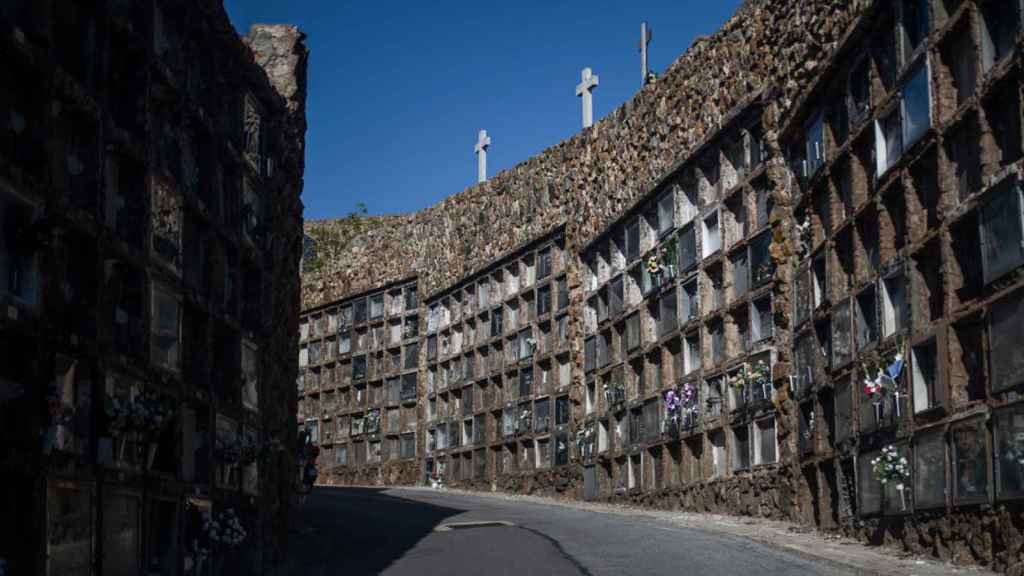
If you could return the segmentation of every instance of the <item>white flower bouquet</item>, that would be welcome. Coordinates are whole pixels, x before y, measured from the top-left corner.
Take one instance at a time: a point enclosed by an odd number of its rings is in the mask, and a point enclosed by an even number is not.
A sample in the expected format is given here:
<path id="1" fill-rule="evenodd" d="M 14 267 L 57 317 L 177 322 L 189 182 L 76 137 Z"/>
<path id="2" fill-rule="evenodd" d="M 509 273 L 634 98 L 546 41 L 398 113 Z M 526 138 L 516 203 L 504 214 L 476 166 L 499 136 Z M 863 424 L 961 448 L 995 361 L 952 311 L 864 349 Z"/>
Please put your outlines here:
<path id="1" fill-rule="evenodd" d="M 901 500 L 901 509 L 905 509 L 906 505 L 905 498 L 906 483 L 910 477 L 908 460 L 899 454 L 895 446 L 889 445 L 882 449 L 881 455 L 871 460 L 875 477 L 883 486 L 894 483 Z"/>

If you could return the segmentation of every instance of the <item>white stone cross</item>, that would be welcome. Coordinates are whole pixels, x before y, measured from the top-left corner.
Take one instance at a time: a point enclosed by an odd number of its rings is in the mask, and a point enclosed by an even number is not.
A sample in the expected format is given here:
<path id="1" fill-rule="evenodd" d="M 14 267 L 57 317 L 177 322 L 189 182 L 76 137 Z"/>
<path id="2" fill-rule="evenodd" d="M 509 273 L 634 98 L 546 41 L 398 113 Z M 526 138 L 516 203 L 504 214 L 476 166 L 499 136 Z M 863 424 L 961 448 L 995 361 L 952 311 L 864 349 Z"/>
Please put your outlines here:
<path id="1" fill-rule="evenodd" d="M 593 125 L 592 96 L 592 90 L 599 85 L 599 76 L 593 75 L 591 68 L 587 67 L 582 70 L 581 77 L 581 82 L 576 87 L 576 96 L 582 96 L 582 122 L 583 128 L 587 128 Z"/>
<path id="2" fill-rule="evenodd" d="M 478 140 L 474 148 L 475 152 L 478 157 L 478 182 L 483 183 L 486 179 L 486 159 L 487 149 L 491 143 L 491 139 L 487 135 L 486 130 L 480 129 L 478 136 Z"/>
<path id="3" fill-rule="evenodd" d="M 639 48 L 641 55 L 642 77 L 642 86 L 647 84 L 649 75 L 648 68 L 648 44 L 651 42 L 652 36 L 651 30 L 647 26 L 647 22 L 643 21 L 641 23 L 641 36 L 639 44 Z"/>

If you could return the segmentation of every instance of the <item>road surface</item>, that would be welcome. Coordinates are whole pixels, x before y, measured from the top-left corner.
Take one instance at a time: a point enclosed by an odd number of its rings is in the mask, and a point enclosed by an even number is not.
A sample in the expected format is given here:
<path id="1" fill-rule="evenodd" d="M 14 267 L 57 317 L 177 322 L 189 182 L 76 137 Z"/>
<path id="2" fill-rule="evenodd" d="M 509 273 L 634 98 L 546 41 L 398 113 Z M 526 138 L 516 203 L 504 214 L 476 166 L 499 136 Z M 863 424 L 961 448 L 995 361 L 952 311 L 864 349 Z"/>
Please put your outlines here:
<path id="1" fill-rule="evenodd" d="M 389 576 L 454 575 L 659 575 L 686 576 L 748 574 L 760 576 L 844 575 L 839 568 L 742 538 L 678 526 L 655 519 L 577 509 L 569 507 L 420 489 L 316 488 L 302 507 L 300 529 L 291 536 L 291 564 L 297 576 L 339 575 L 352 576 L 383 574 Z"/>

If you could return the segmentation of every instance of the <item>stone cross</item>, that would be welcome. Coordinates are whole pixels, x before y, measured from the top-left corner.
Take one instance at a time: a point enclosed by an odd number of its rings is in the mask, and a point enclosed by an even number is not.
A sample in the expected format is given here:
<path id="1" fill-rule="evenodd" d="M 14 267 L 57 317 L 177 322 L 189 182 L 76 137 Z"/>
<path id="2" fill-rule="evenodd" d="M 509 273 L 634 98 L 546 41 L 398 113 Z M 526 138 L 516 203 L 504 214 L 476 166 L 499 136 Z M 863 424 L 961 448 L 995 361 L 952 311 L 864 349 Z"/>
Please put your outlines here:
<path id="1" fill-rule="evenodd" d="M 582 70 L 581 77 L 581 82 L 576 87 L 576 96 L 582 96 L 582 122 L 583 128 L 587 128 L 593 125 L 592 110 L 592 90 L 599 85 L 599 76 L 593 75 L 591 68 L 587 67 Z"/>
<path id="2" fill-rule="evenodd" d="M 486 158 L 487 150 L 491 143 L 491 139 L 487 135 L 486 130 L 480 129 L 478 136 L 478 140 L 474 148 L 475 152 L 478 157 L 478 182 L 483 183 L 486 179 Z"/>
<path id="3" fill-rule="evenodd" d="M 642 78 L 642 86 L 647 84 L 648 80 L 648 44 L 651 42 L 652 34 L 645 21 L 641 21 L 641 35 L 639 45 L 639 50 L 641 54 Z"/>

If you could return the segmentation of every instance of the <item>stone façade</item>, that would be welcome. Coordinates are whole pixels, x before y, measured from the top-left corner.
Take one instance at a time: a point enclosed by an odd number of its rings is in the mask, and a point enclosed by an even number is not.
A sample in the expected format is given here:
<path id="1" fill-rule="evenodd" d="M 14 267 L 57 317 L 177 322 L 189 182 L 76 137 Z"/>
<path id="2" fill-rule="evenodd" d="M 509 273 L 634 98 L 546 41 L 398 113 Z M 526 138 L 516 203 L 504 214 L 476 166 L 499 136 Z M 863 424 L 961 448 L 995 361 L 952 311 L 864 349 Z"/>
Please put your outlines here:
<path id="1" fill-rule="evenodd" d="M 747 2 L 714 36 L 701 38 L 654 83 L 592 128 L 440 204 L 406 215 L 371 218 L 354 228 L 351 220 L 308 223 L 306 233 L 325 242 L 322 268 L 303 274 L 303 314 L 326 312 L 409 276 L 417 275 L 424 305 L 419 307 L 422 336 L 453 330 L 426 324 L 430 306 L 463 301 L 477 283 L 527 254 L 522 251 L 564 225 L 565 270 L 570 299 L 568 351 L 556 351 L 550 358 L 569 357 L 573 381 L 564 391 L 571 398 L 573 425 L 601 422 L 587 409 L 587 388 L 606 374 L 586 367 L 585 342 L 608 325 L 588 321 L 588 305 L 610 276 L 588 272 L 590 255 L 711 148 L 716 151 L 737 118 L 755 109 L 763 135 L 765 165 L 751 179 L 764 178 L 770 197 L 776 463 L 720 475 L 708 454 L 713 446 L 703 430 L 686 436 L 703 454 L 687 477 L 616 489 L 635 453 L 658 449 L 663 456 L 682 443 L 670 439 L 612 448 L 610 458 L 579 458 L 549 468 L 511 471 L 498 467 L 502 443 L 534 446 L 530 434 L 525 441 L 499 439 L 499 418 L 489 419 L 483 476 L 464 471 L 476 460 L 458 446 L 436 451 L 419 439 L 438 429 L 425 403 L 452 392 L 430 387 L 427 375 L 450 360 L 427 357 L 421 348 L 417 459 L 326 468 L 322 481 L 341 484 L 424 482 L 438 461 L 461 461 L 462 473 L 447 479 L 453 484 L 480 489 L 584 498 L 586 466 L 607 467 L 596 497 L 654 507 L 777 517 L 961 563 L 979 563 L 1014 575 L 1023 571 L 1021 506 L 1015 495 L 995 495 L 1000 459 L 988 451 L 987 498 L 961 496 L 963 431 L 982 422 L 973 441 L 992 447 L 1004 417 L 1020 412 L 1019 387 L 1008 392 L 976 386 L 979 370 L 985 380 L 996 376 L 969 357 L 995 347 L 969 328 L 1020 293 L 1019 273 L 982 287 L 967 247 L 977 247 L 976 219 L 988 200 L 1020 171 L 1020 136 L 1002 137 L 1019 123 L 1019 3 L 1005 4 L 1017 23 L 1010 59 L 978 77 L 975 96 L 958 94 L 957 87 L 969 80 L 956 67 L 965 34 L 976 47 L 987 41 L 975 25 L 991 25 L 991 2 Z M 934 364 L 949 398 L 914 398 L 923 408 L 896 421 L 877 423 L 862 398 L 856 360 L 869 362 L 898 346 L 910 354 L 934 341 L 940 353 Z M 919 451 L 929 439 L 942 438 L 939 460 L 945 506 L 922 503 L 913 512 L 893 512 L 891 496 L 863 494 L 873 482 L 867 461 L 881 446 L 891 443 Z M 909 325 L 868 344 L 850 359 L 833 359 L 834 334 L 854 345 L 850 327 L 834 329 L 843 308 L 903 269 L 908 277 L 906 298 Z M 880 153 L 871 141 L 872 122 L 891 112 L 894 93 L 913 79 L 913 63 L 928 59 L 930 128 L 901 158 L 876 170 Z M 840 100 L 858 61 L 872 64 L 869 123 L 829 119 L 820 142 L 831 151 L 815 175 L 801 149 L 816 112 Z M 909 20 L 913 5 L 925 6 L 930 26 L 925 47 L 885 59 L 872 49 Z M 732 302 L 726 315 L 701 318 L 701 343 L 709 325 L 722 321 L 725 347 L 734 355 L 743 337 L 736 330 L 736 312 Z M 806 313 L 804 297 L 818 255 L 829 260 L 822 279 L 826 294 Z M 722 292 L 732 294 L 737 288 L 722 270 L 733 268 L 716 256 L 698 269 L 720 274 Z M 797 357 L 798 342 L 829 342 L 827 360 Z M 726 374 L 735 365 L 706 360 L 712 353 L 705 343 L 702 380 Z M 840 398 L 850 403 L 851 434 L 841 437 L 835 422 Z M 934 207 L 916 199 L 925 196 L 921 174 L 935 172 Z M 959 134 L 972 133 L 977 155 L 958 156 Z M 791 387 L 808 367 L 814 374 L 814 390 Z M 840 192 L 844 163 L 850 163 L 852 200 Z M 863 225 L 879 214 L 877 244 Z M 810 221 L 810 239 L 805 241 L 796 228 Z M 724 441 L 723 456 L 733 456 L 734 440 Z M 825 424 L 807 429 L 806 413 Z M 902 50 L 907 36 L 888 37 Z"/>

